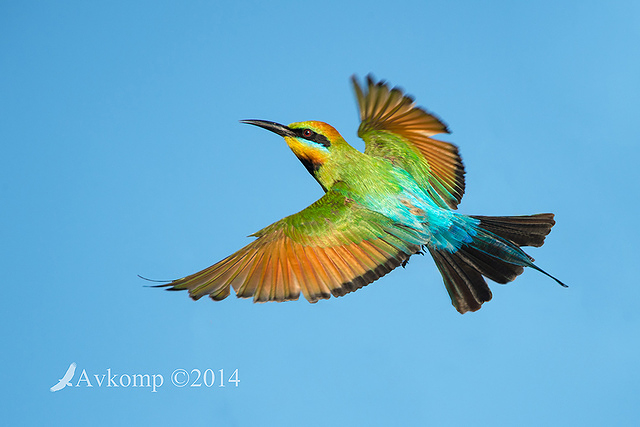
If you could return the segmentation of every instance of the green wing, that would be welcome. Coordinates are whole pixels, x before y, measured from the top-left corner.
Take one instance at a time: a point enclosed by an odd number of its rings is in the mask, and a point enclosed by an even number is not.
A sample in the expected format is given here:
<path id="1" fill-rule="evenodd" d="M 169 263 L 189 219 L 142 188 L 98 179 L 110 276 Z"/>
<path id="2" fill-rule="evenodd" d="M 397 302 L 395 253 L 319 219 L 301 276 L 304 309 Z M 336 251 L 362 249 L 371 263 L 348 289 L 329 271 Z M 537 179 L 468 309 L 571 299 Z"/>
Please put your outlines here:
<path id="1" fill-rule="evenodd" d="M 434 134 L 449 133 L 446 125 L 433 115 L 416 106 L 413 99 L 397 88 L 390 89 L 386 83 L 382 82 L 375 83 L 368 75 L 364 92 L 354 76 L 352 80 L 358 103 L 361 122 L 357 133 L 366 143 L 365 153 L 374 156 L 384 158 L 410 173 L 418 183 L 422 185 L 440 207 L 456 209 L 463 195 L 465 186 L 464 175 L 464 167 L 456 146 L 450 143 L 431 138 Z"/>
<path id="2" fill-rule="evenodd" d="M 253 297 L 255 302 L 297 300 L 301 291 L 309 302 L 340 296 L 369 284 L 404 262 L 419 249 L 416 238 L 409 230 L 395 224 L 386 217 L 356 204 L 341 191 L 342 184 L 337 184 L 319 200 L 299 213 L 287 217 L 255 233 L 256 240 L 218 263 L 199 272 L 160 286 L 170 286 L 170 290 L 188 290 L 191 297 L 197 300 L 208 293 L 213 300 L 221 300 L 227 297 L 232 286 L 238 297 L 246 298 Z"/>

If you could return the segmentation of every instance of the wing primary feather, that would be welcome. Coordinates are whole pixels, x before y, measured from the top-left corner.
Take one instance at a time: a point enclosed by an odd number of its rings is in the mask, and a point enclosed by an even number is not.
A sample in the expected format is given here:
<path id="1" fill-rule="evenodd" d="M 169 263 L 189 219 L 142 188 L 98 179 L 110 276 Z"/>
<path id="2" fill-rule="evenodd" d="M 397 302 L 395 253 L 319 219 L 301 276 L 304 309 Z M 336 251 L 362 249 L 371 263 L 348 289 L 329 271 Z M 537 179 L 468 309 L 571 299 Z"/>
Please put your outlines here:
<path id="1" fill-rule="evenodd" d="M 329 278 L 330 288 L 333 295 L 334 290 L 340 288 L 344 280 L 340 271 L 326 251 L 326 248 L 319 248 L 321 247 L 315 249 L 319 259 L 323 266 Z"/>
<path id="2" fill-rule="evenodd" d="M 293 242 L 289 241 L 287 247 L 287 258 L 292 268 L 291 270 L 292 274 L 296 279 L 297 284 L 300 290 L 306 298 L 309 294 L 301 264 L 292 245 Z M 313 301 L 309 300 L 311 302 L 317 302 Z"/>
<path id="3" fill-rule="evenodd" d="M 277 261 L 276 254 L 272 251 L 276 248 L 272 248 L 276 245 L 271 245 L 267 253 L 268 255 L 263 263 L 261 274 L 258 282 L 254 296 L 254 301 L 265 302 L 274 299 L 270 298 L 274 284 L 273 270 L 276 268 L 275 264 Z"/>
<path id="4" fill-rule="evenodd" d="M 318 254 L 318 251 L 314 247 L 306 246 L 305 249 L 305 253 L 310 262 L 313 264 L 314 271 L 319 280 L 321 290 L 323 295 L 325 299 L 330 297 L 331 291 L 331 283 L 332 281 L 327 272 Z"/>
<path id="5" fill-rule="evenodd" d="M 256 261 L 251 266 L 244 281 L 237 291 L 237 295 L 245 298 L 254 297 L 254 302 L 256 302 L 256 291 L 260 283 L 265 264 L 269 258 L 269 254 L 261 250 L 260 252 L 256 257 Z"/>
<path id="6" fill-rule="evenodd" d="M 285 272 L 285 265 L 283 265 L 286 261 L 283 251 L 284 238 L 275 243 L 274 254 L 274 269 L 273 283 L 270 294 L 270 299 L 277 301 L 285 301 L 286 297 L 286 292 L 285 288 L 287 285 L 288 279 Z"/>
<path id="7" fill-rule="evenodd" d="M 309 290 L 312 295 L 312 299 L 316 300 L 329 298 L 330 294 L 327 287 L 326 293 L 323 289 L 323 284 L 321 279 L 318 274 L 312 261 L 310 260 L 306 251 L 302 249 L 300 256 L 303 260 L 306 267 L 304 270 L 306 272 L 305 277 L 307 280 L 313 286 L 312 290 L 311 287 Z"/>
<path id="8" fill-rule="evenodd" d="M 236 276 L 241 269 L 241 268 L 255 256 L 255 252 L 251 253 L 248 251 L 240 251 L 217 264 L 211 267 L 211 274 L 208 278 L 204 277 L 200 277 L 197 281 L 194 280 L 192 285 L 189 288 L 190 297 L 196 300 L 210 292 L 210 288 L 214 285 L 215 282 L 222 282 L 224 287 L 228 287 L 230 280 L 224 279 L 227 274 Z"/>
<path id="9" fill-rule="evenodd" d="M 394 105 L 398 102 L 398 98 L 394 94 L 395 89 L 391 89 L 393 90 L 387 92 L 387 98 L 384 104 L 373 119 L 373 121 L 382 121 L 387 111 L 395 109 Z"/>
<path id="10" fill-rule="evenodd" d="M 255 256 L 240 270 L 239 270 L 237 275 L 233 278 L 232 283 L 237 296 L 241 298 L 247 298 L 253 296 L 253 293 L 246 293 L 246 290 L 249 285 L 249 281 L 258 263 L 261 261 L 263 254 L 261 251 L 256 251 Z"/>
<path id="11" fill-rule="evenodd" d="M 283 247 L 283 251 L 286 255 L 284 259 L 286 263 L 286 269 L 289 280 L 287 283 L 287 293 L 296 296 L 292 299 L 298 299 L 301 291 L 301 285 L 300 283 L 301 277 L 296 274 L 297 268 L 298 268 L 297 259 L 291 259 L 292 248 L 290 248 L 293 243 L 290 239 L 287 239 L 286 243 Z"/>

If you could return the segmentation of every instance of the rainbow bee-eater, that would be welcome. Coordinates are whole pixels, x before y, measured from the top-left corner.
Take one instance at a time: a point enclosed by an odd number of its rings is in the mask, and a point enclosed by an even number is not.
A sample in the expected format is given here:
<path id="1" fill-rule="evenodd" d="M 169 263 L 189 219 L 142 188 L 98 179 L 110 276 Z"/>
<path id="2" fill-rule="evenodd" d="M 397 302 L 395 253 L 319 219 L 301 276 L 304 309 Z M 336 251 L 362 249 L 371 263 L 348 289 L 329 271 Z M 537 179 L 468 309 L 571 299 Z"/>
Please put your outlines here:
<path id="1" fill-rule="evenodd" d="M 358 134 L 367 144 L 364 152 L 357 151 L 330 125 L 317 121 L 296 122 L 287 126 L 265 120 L 244 120 L 240 122 L 261 127 L 280 135 L 326 193 L 309 207 L 253 234 L 254 241 L 221 261 L 199 272 L 160 286 L 170 286 L 170 290 L 188 290 L 191 297 L 196 300 L 206 295 L 217 301 L 228 297 L 232 286 L 238 297 L 251 298 L 256 302 L 297 300 L 301 291 L 309 302 L 341 296 L 367 285 L 401 265 L 405 265 L 413 254 L 429 251 L 438 267 L 454 307 L 461 313 L 478 310 L 492 295 L 484 277 L 499 283 L 511 282 L 529 266 L 562 283 L 536 266 L 520 246 L 540 246 L 555 223 L 553 214 L 548 213 L 524 216 L 468 216 L 455 212 L 465 190 L 464 168 L 457 146 L 432 138 L 436 134 L 449 133 L 447 126 L 436 116 L 415 105 L 413 98 L 383 82 L 376 83 L 369 75 L 364 88 L 352 77 L 361 119 Z"/>

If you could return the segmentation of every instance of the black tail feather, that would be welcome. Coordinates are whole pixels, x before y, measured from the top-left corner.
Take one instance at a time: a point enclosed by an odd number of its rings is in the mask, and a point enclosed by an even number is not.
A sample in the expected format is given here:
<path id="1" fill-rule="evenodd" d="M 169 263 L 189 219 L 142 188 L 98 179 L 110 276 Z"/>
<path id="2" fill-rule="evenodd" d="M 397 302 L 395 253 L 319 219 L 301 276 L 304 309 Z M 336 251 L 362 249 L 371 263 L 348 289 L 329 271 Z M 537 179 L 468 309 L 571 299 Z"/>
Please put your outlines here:
<path id="1" fill-rule="evenodd" d="M 466 246 L 462 248 L 457 252 L 459 258 L 471 265 L 483 275 L 491 280 L 501 284 L 505 284 L 512 281 L 525 270 L 523 266 L 503 261 L 493 256 L 487 254 L 473 247 Z"/>
<path id="2" fill-rule="evenodd" d="M 488 231 L 512 242 L 519 246 L 530 246 L 539 247 L 543 245 L 545 238 L 549 233 L 555 224 L 554 215 L 550 213 L 539 214 L 523 216 L 503 216 L 499 217 L 493 216 L 470 216 L 473 218 L 480 220 L 480 227 Z"/>
<path id="3" fill-rule="evenodd" d="M 479 271 L 469 264 L 465 262 L 455 253 L 451 253 L 444 251 L 439 251 L 429 248 L 429 250 L 435 261 L 438 268 L 442 275 L 447 290 L 454 306 L 461 313 L 479 310 L 484 302 L 491 300 L 492 296 L 491 291 Z"/>
<path id="4" fill-rule="evenodd" d="M 489 233 L 484 233 L 484 237 L 489 237 L 488 244 L 486 239 L 477 242 L 480 246 L 474 248 L 474 243 L 464 245 L 454 253 L 443 250 L 429 249 L 442 275 L 454 307 L 461 313 L 478 310 L 484 302 L 491 300 L 492 296 L 484 277 L 503 284 L 512 281 L 523 272 L 525 265 L 536 269 L 565 286 L 562 282 L 526 260 L 524 252 L 520 252 L 523 262 L 515 260 L 507 251 L 509 247 L 514 249 L 523 246 L 541 246 L 555 223 L 553 214 L 539 214 L 527 216 L 500 217 L 472 216 L 480 221 L 479 228 Z M 490 242 L 495 238 L 495 245 Z"/>

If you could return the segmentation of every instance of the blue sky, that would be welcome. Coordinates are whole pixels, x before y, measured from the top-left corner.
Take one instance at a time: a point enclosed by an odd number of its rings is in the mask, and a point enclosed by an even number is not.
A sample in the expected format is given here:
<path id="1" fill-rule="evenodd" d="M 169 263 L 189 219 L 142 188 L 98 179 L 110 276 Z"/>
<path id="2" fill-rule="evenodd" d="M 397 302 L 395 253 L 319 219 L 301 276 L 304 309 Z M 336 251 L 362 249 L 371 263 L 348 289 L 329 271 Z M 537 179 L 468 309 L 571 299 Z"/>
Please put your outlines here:
<path id="1" fill-rule="evenodd" d="M 0 7 L 1 256 L 3 280 L 0 367 L 0 399 L 6 425 L 86 424 L 283 425 L 631 425 L 640 417 L 640 330 L 638 271 L 638 117 L 640 94 L 640 8 L 637 2 L 344 2 L 304 5 L 294 2 L 64 2 L 3 2 Z M 421 105 L 439 115 L 454 132 L 445 138 L 459 145 L 467 171 L 467 191 L 459 210 L 468 214 L 505 215 L 555 212 L 557 224 L 542 248 L 529 250 L 540 266 L 570 285 L 566 290 L 536 271 L 527 271 L 509 286 L 492 284 L 494 298 L 478 312 L 460 316 L 452 306 L 431 258 L 415 256 L 407 266 L 348 296 L 311 305 L 305 302 L 254 305 L 248 300 L 192 301 L 186 295 L 149 288 L 136 274 L 160 279 L 181 277 L 212 264 L 251 241 L 245 236 L 312 203 L 323 193 L 279 137 L 237 121 L 253 117 L 287 123 L 311 119 L 329 122 L 359 149 L 356 108 L 348 77 L 370 73 L 405 88 Z M 163 375 L 159 388 L 122 386 L 135 374 Z M 70 388 L 49 392 L 73 361 L 78 365 Z M 195 387 L 197 370 L 216 375 L 214 387 Z M 178 368 L 190 374 L 187 385 L 179 388 L 170 381 Z M 227 380 L 238 369 L 238 387 Z M 78 379 L 84 370 L 93 387 Z M 218 387 L 222 368 L 226 387 Z"/>

